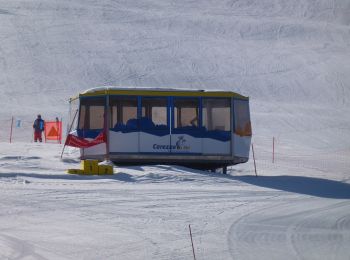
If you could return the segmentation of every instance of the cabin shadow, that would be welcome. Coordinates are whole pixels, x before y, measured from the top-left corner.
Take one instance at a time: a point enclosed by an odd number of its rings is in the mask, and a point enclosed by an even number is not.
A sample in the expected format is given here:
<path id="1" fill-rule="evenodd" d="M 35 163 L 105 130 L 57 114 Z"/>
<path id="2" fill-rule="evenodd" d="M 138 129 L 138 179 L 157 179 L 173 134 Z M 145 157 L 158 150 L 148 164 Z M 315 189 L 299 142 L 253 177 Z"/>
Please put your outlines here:
<path id="1" fill-rule="evenodd" d="M 350 184 L 338 181 L 331 180 L 319 178 L 310 177 L 302 176 L 257 176 L 259 177 L 251 176 L 234 176 L 230 175 L 230 178 L 253 185 L 263 187 L 286 191 L 296 193 L 308 195 L 325 198 L 340 199 L 350 199 Z"/>
<path id="2" fill-rule="evenodd" d="M 180 172 L 186 172 L 190 171 L 194 173 L 205 175 L 207 178 L 216 177 L 223 178 L 229 180 L 238 181 L 257 186 L 301 194 L 324 198 L 339 199 L 350 199 L 350 184 L 339 181 L 337 181 L 326 179 L 303 176 L 290 176 L 286 175 L 278 176 L 260 176 L 256 177 L 251 175 L 237 176 L 232 175 L 234 172 L 229 175 L 220 174 L 207 172 L 208 171 L 194 170 L 189 168 L 178 166 L 177 167 L 171 166 L 157 166 L 164 171 L 170 170 Z M 44 179 L 80 180 L 91 180 L 108 179 L 132 183 L 137 181 L 133 175 L 121 171 L 113 175 L 92 175 L 88 176 L 64 174 L 60 175 L 43 174 L 33 173 L 1 173 L 0 177 L 5 178 L 14 178 L 12 177 L 23 178 L 28 177 Z"/>
<path id="3" fill-rule="evenodd" d="M 167 165 L 156 165 L 157 168 L 164 171 L 187 172 L 192 172 L 197 174 L 206 175 L 207 178 L 216 177 L 242 182 L 257 186 L 279 190 L 300 194 L 308 195 L 322 198 L 341 199 L 350 199 L 350 184 L 339 181 L 305 176 L 291 176 L 287 175 L 275 176 L 258 176 L 258 177 L 250 175 L 238 176 L 234 176 L 235 171 L 228 175 L 206 171 L 188 168 L 183 166 Z M 136 182 L 132 175 L 121 172 L 115 175 L 107 177 L 113 179 L 126 182 Z"/>

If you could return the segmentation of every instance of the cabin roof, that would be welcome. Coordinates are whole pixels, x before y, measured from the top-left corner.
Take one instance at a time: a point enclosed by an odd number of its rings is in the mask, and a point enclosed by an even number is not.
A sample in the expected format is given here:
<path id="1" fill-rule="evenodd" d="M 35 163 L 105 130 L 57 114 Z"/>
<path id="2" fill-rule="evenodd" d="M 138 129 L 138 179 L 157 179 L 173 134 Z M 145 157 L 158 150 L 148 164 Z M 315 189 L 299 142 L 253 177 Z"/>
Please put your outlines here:
<path id="1" fill-rule="evenodd" d="M 160 88 L 138 87 L 123 87 L 107 86 L 102 87 L 97 87 L 85 90 L 79 94 L 79 97 L 97 96 L 110 95 L 132 95 L 155 96 L 195 96 L 202 97 L 200 96 L 207 97 L 234 97 L 242 99 L 248 99 L 248 97 L 244 96 L 232 91 L 222 90 L 197 90 L 193 89 L 173 88 Z"/>

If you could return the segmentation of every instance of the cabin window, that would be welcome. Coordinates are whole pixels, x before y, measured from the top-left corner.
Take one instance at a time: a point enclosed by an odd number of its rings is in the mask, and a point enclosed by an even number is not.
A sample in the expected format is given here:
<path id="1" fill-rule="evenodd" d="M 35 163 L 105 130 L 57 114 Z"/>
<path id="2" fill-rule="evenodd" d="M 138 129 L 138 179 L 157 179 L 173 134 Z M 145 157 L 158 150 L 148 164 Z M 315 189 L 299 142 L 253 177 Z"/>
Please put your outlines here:
<path id="1" fill-rule="evenodd" d="M 121 129 L 136 129 L 138 128 L 137 117 L 137 108 L 138 106 L 137 97 L 110 97 L 111 120 L 111 126 L 112 128 Z"/>
<path id="2" fill-rule="evenodd" d="M 105 102 L 106 102 L 104 97 L 99 97 L 95 98 L 89 98 L 81 99 L 80 104 L 79 126 L 78 129 L 94 130 L 95 129 L 102 129 L 104 125 L 104 120 Z"/>
<path id="3" fill-rule="evenodd" d="M 234 104 L 235 122 L 235 134 L 239 135 L 240 136 L 252 136 L 249 107 L 249 102 L 245 100 L 234 100 Z"/>
<path id="4" fill-rule="evenodd" d="M 174 128 L 191 128 L 198 127 L 199 125 L 199 100 L 196 98 L 178 98 L 174 99 Z"/>
<path id="5" fill-rule="evenodd" d="M 203 127 L 205 127 L 207 131 L 230 131 L 231 127 L 230 128 L 231 122 L 230 116 L 231 112 L 231 99 L 227 98 L 203 98 L 202 103 L 203 109 L 202 107 L 203 115 Z"/>
<path id="6" fill-rule="evenodd" d="M 167 99 L 165 98 L 151 98 L 143 97 L 141 101 L 142 111 L 142 116 L 140 120 L 140 125 L 141 129 L 166 129 L 167 127 Z"/>

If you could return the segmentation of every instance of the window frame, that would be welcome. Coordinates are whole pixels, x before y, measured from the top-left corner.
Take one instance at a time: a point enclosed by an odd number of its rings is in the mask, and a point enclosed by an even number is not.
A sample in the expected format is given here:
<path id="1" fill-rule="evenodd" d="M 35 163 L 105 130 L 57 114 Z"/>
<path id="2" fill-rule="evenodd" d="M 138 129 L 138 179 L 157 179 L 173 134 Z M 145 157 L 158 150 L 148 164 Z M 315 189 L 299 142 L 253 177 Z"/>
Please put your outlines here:
<path id="1" fill-rule="evenodd" d="M 140 98 L 139 96 L 131 95 L 110 95 L 109 98 L 109 104 L 108 104 L 110 120 L 109 118 L 109 129 L 117 132 L 120 131 L 139 131 L 140 129 L 139 121 L 140 115 Z M 128 128 L 127 123 L 131 118 L 126 121 L 125 124 L 122 121 L 122 125 L 116 127 L 114 126 L 118 124 L 118 115 L 117 118 L 117 123 L 116 121 L 113 125 L 113 115 L 112 111 L 113 105 L 110 104 L 113 100 L 113 98 L 120 99 L 126 99 L 124 100 L 131 99 L 135 99 L 136 101 L 136 117 L 135 119 L 137 123 L 136 122 L 136 127 L 129 127 Z M 119 112 L 122 113 L 123 111 Z"/>
<path id="2" fill-rule="evenodd" d="M 140 115 L 139 120 L 140 120 L 144 117 L 142 113 L 143 113 L 142 108 L 143 110 L 143 101 L 144 99 L 149 100 L 165 100 L 166 102 L 165 106 L 166 112 L 165 114 L 166 118 L 166 123 L 164 128 L 157 128 L 157 124 L 152 121 L 154 125 L 154 127 L 143 127 L 140 122 L 140 130 L 145 130 L 160 131 L 169 130 L 170 126 L 169 109 L 170 111 L 170 98 L 167 96 L 140 96 L 140 108 L 139 106 L 140 111 Z"/>
<path id="3" fill-rule="evenodd" d="M 88 116 L 89 118 L 89 124 L 90 124 L 91 115 L 90 114 L 90 109 L 89 109 L 87 114 L 87 110 L 85 108 L 83 127 L 81 125 L 82 107 L 83 105 L 86 108 L 86 105 L 82 104 L 83 103 L 82 101 L 97 99 L 105 100 L 104 101 L 104 115 L 106 112 L 106 96 L 94 96 L 92 97 L 83 97 L 79 98 L 79 113 L 78 117 L 77 130 L 84 131 L 99 131 L 103 129 L 103 125 L 102 124 L 102 128 L 95 128 L 93 129 L 89 127 L 90 128 L 85 128 L 87 122 L 86 120 Z M 91 106 L 90 104 L 89 107 Z"/>
<path id="4" fill-rule="evenodd" d="M 238 136 L 243 137 L 252 137 L 251 117 L 250 114 L 250 104 L 249 100 L 240 99 L 234 98 L 233 101 L 233 126 L 232 133 L 233 133 Z M 242 130 L 242 133 L 239 133 L 238 130 L 239 125 L 237 120 L 239 119 L 238 114 L 236 114 L 237 111 L 236 106 L 236 102 L 246 102 L 247 104 L 246 109 L 247 107 L 247 113 L 249 121 L 245 123 L 245 125 Z M 248 128 L 248 129 L 245 128 L 249 127 Z"/>
<path id="5" fill-rule="evenodd" d="M 171 100 L 171 114 L 172 114 L 171 118 L 172 122 L 171 127 L 172 131 L 176 131 L 174 132 L 181 131 L 179 132 L 186 131 L 200 131 L 202 127 L 202 97 L 192 96 L 173 96 Z M 198 113 L 197 118 L 198 116 L 198 121 L 197 126 L 190 126 L 180 127 L 175 127 L 175 101 L 178 100 L 197 100 L 198 102 Z"/>
<path id="6" fill-rule="evenodd" d="M 234 121 L 232 117 L 233 113 L 233 109 L 232 98 L 230 97 L 203 97 L 201 101 L 202 101 L 202 127 L 203 131 L 210 132 L 231 132 L 233 128 L 232 126 L 232 122 Z M 229 130 L 217 130 L 219 129 L 213 130 L 209 130 L 204 124 L 204 108 L 205 110 L 204 102 L 206 99 L 209 100 L 227 100 L 229 105 L 229 126 Z"/>

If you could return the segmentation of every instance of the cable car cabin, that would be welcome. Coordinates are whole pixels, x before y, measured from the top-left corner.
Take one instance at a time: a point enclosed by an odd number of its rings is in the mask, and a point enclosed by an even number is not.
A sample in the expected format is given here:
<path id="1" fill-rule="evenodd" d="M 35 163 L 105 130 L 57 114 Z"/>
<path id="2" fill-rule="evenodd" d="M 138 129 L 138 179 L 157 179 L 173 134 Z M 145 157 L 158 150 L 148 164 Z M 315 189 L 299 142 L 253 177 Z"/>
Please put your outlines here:
<path id="1" fill-rule="evenodd" d="M 247 162 L 249 157 L 249 153 L 252 133 L 251 128 L 249 106 L 249 98 L 233 92 L 222 91 L 134 88 L 116 88 L 107 87 L 87 90 L 79 95 L 79 104 L 76 134 L 81 138 L 92 140 L 98 136 L 104 129 L 108 129 L 106 133 L 106 142 L 87 148 L 81 149 L 81 158 L 102 160 L 108 158 L 117 165 L 136 164 L 168 164 L 183 165 L 188 167 L 212 170 L 223 167 L 225 172 L 227 166 Z"/>

